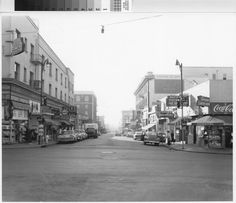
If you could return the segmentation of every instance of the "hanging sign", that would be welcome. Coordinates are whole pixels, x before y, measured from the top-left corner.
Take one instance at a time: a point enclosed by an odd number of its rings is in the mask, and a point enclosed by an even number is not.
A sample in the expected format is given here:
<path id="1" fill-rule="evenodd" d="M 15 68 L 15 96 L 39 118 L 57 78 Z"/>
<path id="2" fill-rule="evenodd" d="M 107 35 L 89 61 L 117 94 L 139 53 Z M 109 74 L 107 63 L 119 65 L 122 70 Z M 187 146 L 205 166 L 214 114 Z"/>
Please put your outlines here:
<path id="1" fill-rule="evenodd" d="M 222 103 L 216 102 L 218 103 L 213 102 L 211 104 L 210 102 L 209 113 L 212 114 L 232 114 L 233 112 L 233 104 L 231 103 Z"/>
<path id="2" fill-rule="evenodd" d="M 22 53 L 23 51 L 24 53 L 24 42 L 22 36 L 21 38 L 17 38 L 13 41 L 12 50 L 12 55 L 14 56 Z"/>

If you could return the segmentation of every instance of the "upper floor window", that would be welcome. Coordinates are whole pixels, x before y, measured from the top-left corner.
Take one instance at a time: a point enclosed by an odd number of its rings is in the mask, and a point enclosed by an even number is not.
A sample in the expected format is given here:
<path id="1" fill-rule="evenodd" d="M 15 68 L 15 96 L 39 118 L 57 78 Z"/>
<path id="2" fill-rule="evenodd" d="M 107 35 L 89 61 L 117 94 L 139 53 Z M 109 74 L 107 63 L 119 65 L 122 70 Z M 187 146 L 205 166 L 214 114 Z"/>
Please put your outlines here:
<path id="1" fill-rule="evenodd" d="M 24 46 L 24 51 L 27 52 L 28 51 L 27 46 L 28 48 L 28 43 L 27 38 L 25 38 L 24 43 L 25 43 Z"/>
<path id="2" fill-rule="evenodd" d="M 52 89 L 52 85 L 50 84 L 49 84 L 49 93 L 50 97 L 52 93 L 51 91 Z"/>
<path id="3" fill-rule="evenodd" d="M 80 101 L 80 96 L 76 96 L 76 101 L 80 102 L 78 101 Z"/>
<path id="4" fill-rule="evenodd" d="M 212 74 L 212 79 L 215 80 L 216 80 L 216 74 Z"/>
<path id="5" fill-rule="evenodd" d="M 56 67 L 56 81 L 58 81 L 58 69 Z"/>
<path id="6" fill-rule="evenodd" d="M 65 88 L 67 88 L 67 78 L 65 76 Z"/>
<path id="7" fill-rule="evenodd" d="M 14 70 L 15 72 L 14 77 L 16 80 L 20 80 L 20 64 L 16 63 L 15 62 Z"/>
<path id="8" fill-rule="evenodd" d="M 60 91 L 60 98 L 62 101 L 62 91 Z"/>
<path id="9" fill-rule="evenodd" d="M 61 85 L 63 85 L 63 74 L 61 72 Z"/>
<path id="10" fill-rule="evenodd" d="M 57 99 L 58 95 L 57 97 L 58 92 L 57 94 L 57 88 L 55 88 L 55 96 Z"/>
<path id="11" fill-rule="evenodd" d="M 223 74 L 223 80 L 227 80 L 227 75 L 225 74 Z"/>
<path id="12" fill-rule="evenodd" d="M 52 64 L 50 62 L 49 69 L 49 76 L 52 77 Z"/>
<path id="13" fill-rule="evenodd" d="M 89 101 L 89 96 L 85 96 L 85 101 Z"/>
<path id="14" fill-rule="evenodd" d="M 65 103 L 67 101 L 66 97 L 66 93 L 65 93 L 64 97 Z"/>
<path id="15" fill-rule="evenodd" d="M 69 103 L 71 103 L 71 99 L 69 95 L 68 99 Z"/>
<path id="16" fill-rule="evenodd" d="M 24 66 L 24 82 L 27 82 L 27 70 Z"/>
<path id="17" fill-rule="evenodd" d="M 35 45 L 31 44 L 31 48 L 30 53 L 31 55 L 34 54 L 34 46 Z"/>
<path id="18" fill-rule="evenodd" d="M 85 109 L 88 109 L 88 105 L 85 105 Z"/>

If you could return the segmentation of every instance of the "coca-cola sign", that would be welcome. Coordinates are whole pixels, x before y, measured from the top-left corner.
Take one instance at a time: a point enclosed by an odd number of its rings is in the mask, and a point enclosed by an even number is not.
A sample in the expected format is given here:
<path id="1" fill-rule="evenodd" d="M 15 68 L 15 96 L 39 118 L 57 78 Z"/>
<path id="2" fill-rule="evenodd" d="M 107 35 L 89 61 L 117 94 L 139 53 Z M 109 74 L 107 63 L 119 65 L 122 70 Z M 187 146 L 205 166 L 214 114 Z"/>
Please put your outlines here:
<path id="1" fill-rule="evenodd" d="M 233 112 L 233 104 L 231 103 L 210 103 L 209 113 L 212 114 L 232 114 Z"/>

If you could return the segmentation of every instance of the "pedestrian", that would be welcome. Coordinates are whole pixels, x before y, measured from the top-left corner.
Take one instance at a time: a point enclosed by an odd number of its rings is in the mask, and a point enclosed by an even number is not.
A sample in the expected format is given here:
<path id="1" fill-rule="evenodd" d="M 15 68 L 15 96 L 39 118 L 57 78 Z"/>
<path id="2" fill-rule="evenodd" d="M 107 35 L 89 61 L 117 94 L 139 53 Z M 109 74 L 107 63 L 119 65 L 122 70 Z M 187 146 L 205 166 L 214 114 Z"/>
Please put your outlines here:
<path id="1" fill-rule="evenodd" d="M 171 137 L 170 132 L 171 131 L 167 130 L 167 144 L 170 145 L 171 145 Z"/>
<path id="2" fill-rule="evenodd" d="M 175 144 L 174 133 L 175 132 L 171 131 L 171 140 L 172 144 Z"/>

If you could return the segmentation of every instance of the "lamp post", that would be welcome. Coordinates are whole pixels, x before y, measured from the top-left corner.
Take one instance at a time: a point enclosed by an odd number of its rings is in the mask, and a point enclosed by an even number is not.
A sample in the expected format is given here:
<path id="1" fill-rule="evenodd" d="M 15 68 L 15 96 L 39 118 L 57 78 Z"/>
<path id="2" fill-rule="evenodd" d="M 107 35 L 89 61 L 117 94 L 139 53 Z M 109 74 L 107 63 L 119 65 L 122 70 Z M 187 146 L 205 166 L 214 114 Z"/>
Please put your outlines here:
<path id="1" fill-rule="evenodd" d="M 43 127 L 43 139 L 45 144 L 45 127 L 43 121 L 43 113 L 42 109 L 43 103 L 43 73 L 45 69 L 45 65 L 50 65 L 51 63 L 50 64 L 48 59 L 44 59 L 46 60 L 42 61 L 41 66 L 41 86 L 40 101 L 40 106 L 41 120 Z"/>
<path id="2" fill-rule="evenodd" d="M 180 129 L 182 140 L 182 149 L 184 149 L 184 142 L 183 127 L 183 82 L 182 67 L 183 67 L 182 63 L 180 63 L 176 58 L 176 64 L 174 65 L 179 66 L 181 77 L 181 94 L 180 98 L 181 108 L 181 122 Z"/>

